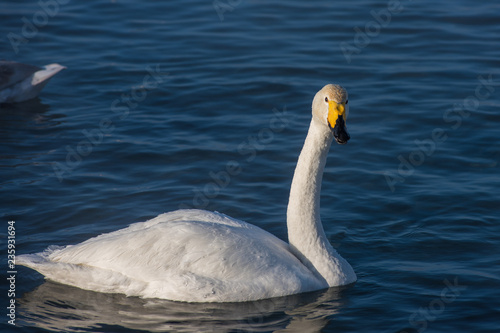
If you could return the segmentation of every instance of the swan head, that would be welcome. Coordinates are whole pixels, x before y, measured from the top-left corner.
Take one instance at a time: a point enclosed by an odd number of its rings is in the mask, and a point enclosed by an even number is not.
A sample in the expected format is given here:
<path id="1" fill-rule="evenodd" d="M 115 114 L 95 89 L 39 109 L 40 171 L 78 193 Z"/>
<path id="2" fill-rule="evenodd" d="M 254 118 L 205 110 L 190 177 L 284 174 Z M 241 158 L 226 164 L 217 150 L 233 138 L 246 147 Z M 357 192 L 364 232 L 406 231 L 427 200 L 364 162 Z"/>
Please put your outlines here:
<path id="1" fill-rule="evenodd" d="M 337 143 L 344 144 L 351 138 L 346 129 L 346 120 L 349 112 L 348 101 L 348 95 L 346 90 L 342 86 L 334 84 L 328 84 L 318 91 L 314 97 L 312 106 L 313 118 L 330 128 Z"/>

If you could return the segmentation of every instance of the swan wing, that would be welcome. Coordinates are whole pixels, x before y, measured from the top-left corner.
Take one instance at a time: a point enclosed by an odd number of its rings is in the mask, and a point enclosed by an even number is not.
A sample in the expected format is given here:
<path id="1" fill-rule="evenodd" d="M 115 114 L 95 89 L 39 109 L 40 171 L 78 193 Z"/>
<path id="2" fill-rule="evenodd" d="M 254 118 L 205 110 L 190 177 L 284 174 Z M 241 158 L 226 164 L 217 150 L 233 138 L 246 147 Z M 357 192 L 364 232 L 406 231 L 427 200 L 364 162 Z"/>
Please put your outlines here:
<path id="1" fill-rule="evenodd" d="M 53 249 L 42 254 L 24 256 L 22 264 L 34 268 L 50 279 L 82 288 L 106 292 L 120 292 L 131 296 L 154 297 L 185 301 L 213 302 L 246 301 L 287 295 L 319 289 L 325 286 L 291 253 L 287 244 L 271 234 L 255 226 L 222 214 L 198 210 L 180 210 L 160 215 L 146 222 L 132 224 L 127 228 L 95 237 L 77 245 L 68 246 L 62 249 Z"/>

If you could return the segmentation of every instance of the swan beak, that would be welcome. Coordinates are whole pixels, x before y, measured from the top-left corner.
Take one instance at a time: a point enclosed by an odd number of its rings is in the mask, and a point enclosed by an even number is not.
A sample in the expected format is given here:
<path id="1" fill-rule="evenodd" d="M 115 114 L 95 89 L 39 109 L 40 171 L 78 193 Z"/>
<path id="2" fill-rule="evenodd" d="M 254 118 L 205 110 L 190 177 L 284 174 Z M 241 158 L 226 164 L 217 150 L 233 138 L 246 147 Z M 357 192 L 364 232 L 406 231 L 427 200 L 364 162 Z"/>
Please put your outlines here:
<path id="1" fill-rule="evenodd" d="M 334 137 L 338 144 L 345 144 L 350 139 L 350 135 L 348 133 L 346 129 L 346 123 L 345 103 L 341 103 L 339 104 L 335 102 L 330 100 L 328 108 L 328 124 L 334 135 Z"/>

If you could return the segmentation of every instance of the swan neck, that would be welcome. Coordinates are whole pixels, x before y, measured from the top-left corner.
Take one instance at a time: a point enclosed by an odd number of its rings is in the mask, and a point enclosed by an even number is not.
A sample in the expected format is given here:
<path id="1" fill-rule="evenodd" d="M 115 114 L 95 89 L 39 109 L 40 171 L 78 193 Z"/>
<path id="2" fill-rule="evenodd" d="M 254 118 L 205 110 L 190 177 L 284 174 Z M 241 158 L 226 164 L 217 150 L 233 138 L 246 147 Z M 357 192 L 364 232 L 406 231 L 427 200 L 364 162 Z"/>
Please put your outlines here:
<path id="1" fill-rule="evenodd" d="M 298 258 L 315 273 L 324 276 L 327 272 L 321 272 L 324 263 L 331 260 L 330 256 L 335 252 L 328 241 L 323 228 L 320 217 L 320 194 L 323 173 L 328 153 L 333 137 L 329 127 L 319 123 L 313 118 L 302 150 L 299 157 L 292 182 L 287 213 L 287 222 L 289 242 L 291 249 Z"/>
<path id="2" fill-rule="evenodd" d="M 322 178 L 328 153 L 333 137 L 330 130 L 325 126 L 320 125 L 313 119 L 311 122 L 308 133 L 297 163 L 291 187 L 287 216 L 289 236 L 295 241 L 296 236 L 301 236 L 294 232 L 298 226 L 303 226 L 308 225 L 314 229 L 322 229 L 320 217 L 320 197 Z"/>

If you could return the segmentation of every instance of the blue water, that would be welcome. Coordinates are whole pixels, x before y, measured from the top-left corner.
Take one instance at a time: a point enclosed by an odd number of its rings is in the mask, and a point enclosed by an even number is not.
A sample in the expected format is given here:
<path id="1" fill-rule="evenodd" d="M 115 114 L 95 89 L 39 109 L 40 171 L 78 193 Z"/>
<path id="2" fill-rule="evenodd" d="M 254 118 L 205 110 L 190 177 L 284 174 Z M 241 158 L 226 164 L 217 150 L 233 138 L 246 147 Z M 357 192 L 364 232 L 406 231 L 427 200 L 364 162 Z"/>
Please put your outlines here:
<path id="1" fill-rule="evenodd" d="M 184 1 L 87 1 L 49 0 L 45 2 L 10 0 L 0 3 L 0 58 L 38 65 L 57 62 L 68 68 L 53 78 L 37 100 L 0 107 L 1 223 L 1 323 L 3 332 L 63 331 L 68 332 L 272 332 L 498 332 L 500 328 L 500 175 L 500 43 L 500 5 L 495 1 L 353 1 L 349 2 L 228 0 Z M 15 283 L 16 327 L 8 324 L 7 237 L 8 221 L 14 221 L 17 254 L 43 251 L 48 245 L 71 245 L 184 206 L 222 212 L 254 224 L 286 240 L 285 213 L 291 178 L 310 120 L 310 105 L 315 92 L 328 82 L 342 84 L 349 92 L 350 115 L 347 124 L 352 139 L 346 146 L 332 145 L 323 181 L 321 209 L 325 231 L 331 242 L 355 269 L 359 280 L 354 286 L 277 299 L 239 304 L 190 304 L 95 293 L 44 281 L 40 274 L 18 266 Z"/>

